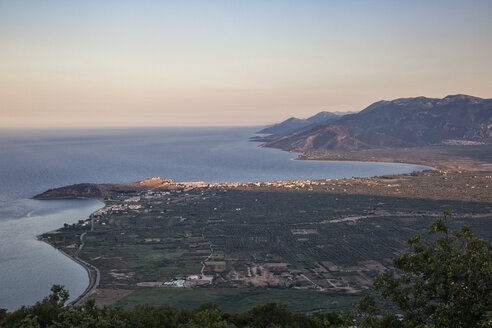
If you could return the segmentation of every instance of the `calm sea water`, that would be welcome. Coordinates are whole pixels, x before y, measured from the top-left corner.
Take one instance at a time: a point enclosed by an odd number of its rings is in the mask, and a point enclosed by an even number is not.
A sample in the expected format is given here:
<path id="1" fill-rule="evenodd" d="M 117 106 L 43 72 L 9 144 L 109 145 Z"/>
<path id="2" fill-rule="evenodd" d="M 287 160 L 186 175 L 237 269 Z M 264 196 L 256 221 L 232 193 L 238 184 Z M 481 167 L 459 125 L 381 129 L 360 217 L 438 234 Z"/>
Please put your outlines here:
<path id="1" fill-rule="evenodd" d="M 37 201 L 28 198 L 48 189 L 83 182 L 106 183 L 127 183 L 155 176 L 181 181 L 238 182 L 292 179 L 318 179 L 369 176 L 402 173 L 425 169 L 424 166 L 407 164 L 344 162 L 311 162 L 290 160 L 297 155 L 274 149 L 258 148 L 256 143 L 248 142 L 248 138 L 259 128 L 148 128 L 144 129 L 118 129 L 18 131 L 0 131 L 0 308 L 15 309 L 22 305 L 30 305 L 47 295 L 52 284 L 64 284 L 74 298 L 83 292 L 89 280 L 84 269 L 51 247 L 35 239 L 36 235 L 85 218 L 103 204 L 97 201 L 85 200 Z"/>

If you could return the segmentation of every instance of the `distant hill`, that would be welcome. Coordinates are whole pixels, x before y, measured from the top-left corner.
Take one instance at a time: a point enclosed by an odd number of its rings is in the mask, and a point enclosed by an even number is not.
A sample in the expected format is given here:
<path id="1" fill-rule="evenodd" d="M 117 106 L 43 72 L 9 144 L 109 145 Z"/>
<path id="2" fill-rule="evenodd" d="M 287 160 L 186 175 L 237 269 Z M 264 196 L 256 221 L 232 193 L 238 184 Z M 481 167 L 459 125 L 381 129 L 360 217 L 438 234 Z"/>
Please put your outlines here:
<path id="1" fill-rule="evenodd" d="M 311 129 L 292 133 L 286 136 L 280 137 L 266 143 L 265 146 L 275 148 L 291 151 L 298 151 L 303 152 L 309 150 L 327 150 L 331 149 L 344 150 L 350 150 L 387 147 L 387 145 L 398 146 L 404 146 L 408 144 L 399 139 L 376 132 L 366 131 L 338 125 L 329 124 L 327 125 L 319 125 Z"/>
<path id="2" fill-rule="evenodd" d="M 264 146 L 293 151 L 322 150 L 336 149 L 349 150 L 409 146 L 419 146 L 437 144 L 476 144 L 492 142 L 492 99 L 485 99 L 464 95 L 452 95 L 442 99 L 421 97 L 413 98 L 402 98 L 390 101 L 380 101 L 373 104 L 358 113 L 345 115 L 316 124 L 312 126 L 305 125 L 282 135 L 274 135 L 264 138 Z"/>
<path id="3" fill-rule="evenodd" d="M 78 198 L 87 199 L 103 199 L 108 196 L 119 194 L 137 193 L 150 190 L 165 191 L 182 188 L 183 185 L 172 180 L 154 177 L 137 182 L 128 184 L 104 184 L 84 183 L 71 185 L 48 190 L 40 194 L 34 196 L 33 199 L 43 200 L 64 199 L 74 199 Z"/>
<path id="4" fill-rule="evenodd" d="M 269 134 L 282 135 L 290 133 L 295 131 L 301 129 L 323 123 L 328 123 L 337 120 L 341 117 L 352 112 L 334 112 L 322 111 L 313 116 L 306 119 L 300 119 L 292 117 L 282 122 L 263 129 L 257 132 L 260 134 Z"/>

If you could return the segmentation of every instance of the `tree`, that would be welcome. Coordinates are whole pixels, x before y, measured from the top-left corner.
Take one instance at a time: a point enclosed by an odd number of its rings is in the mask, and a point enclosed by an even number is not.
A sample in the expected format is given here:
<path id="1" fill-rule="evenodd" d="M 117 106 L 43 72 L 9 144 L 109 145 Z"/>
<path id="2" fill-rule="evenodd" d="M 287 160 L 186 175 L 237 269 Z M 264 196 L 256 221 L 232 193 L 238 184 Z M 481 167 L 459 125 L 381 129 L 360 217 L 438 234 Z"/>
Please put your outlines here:
<path id="1" fill-rule="evenodd" d="M 412 251 L 401 255 L 392 262 L 397 272 L 390 271 L 380 274 L 375 280 L 375 288 L 382 293 L 383 298 L 388 299 L 401 311 L 404 316 L 401 322 L 404 327 L 484 327 L 491 322 L 492 298 L 492 248 L 483 240 L 476 237 L 467 225 L 463 227 L 458 231 L 453 232 L 448 229 L 445 221 L 449 213 L 445 213 L 444 219 L 439 219 L 429 226 L 428 236 L 425 240 L 419 235 L 412 236 L 407 242 Z"/>
<path id="2" fill-rule="evenodd" d="M 39 322 L 35 316 L 33 317 L 32 315 L 28 314 L 26 317 L 21 320 L 17 326 L 19 327 L 26 328 L 41 328 L 41 326 Z"/>
<path id="3" fill-rule="evenodd" d="M 30 307 L 26 307 L 24 306 L 17 310 L 7 315 L 5 319 L 5 326 L 10 327 L 37 327 L 35 326 L 45 327 L 54 323 L 58 318 L 58 316 L 66 310 L 64 306 L 69 297 L 68 291 L 64 289 L 64 287 L 60 285 L 53 285 L 51 289 L 52 293 L 41 301 L 36 302 L 36 304 Z"/>
<path id="4" fill-rule="evenodd" d="M 7 310 L 5 309 L 0 308 L 0 327 L 2 327 L 5 323 L 5 321 L 7 317 Z"/>

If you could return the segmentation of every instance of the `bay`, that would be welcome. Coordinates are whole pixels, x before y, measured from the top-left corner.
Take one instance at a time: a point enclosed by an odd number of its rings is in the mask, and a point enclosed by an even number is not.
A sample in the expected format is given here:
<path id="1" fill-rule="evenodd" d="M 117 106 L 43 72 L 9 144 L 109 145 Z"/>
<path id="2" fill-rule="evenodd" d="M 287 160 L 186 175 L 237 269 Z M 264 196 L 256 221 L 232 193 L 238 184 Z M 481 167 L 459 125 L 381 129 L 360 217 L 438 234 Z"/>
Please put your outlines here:
<path id="1" fill-rule="evenodd" d="M 259 127 L 237 128 L 194 127 L 190 128 L 150 128 L 51 130 L 0 130 L 0 308 L 15 309 L 22 305 L 29 305 L 49 294 L 49 289 L 53 283 L 65 285 L 73 298 L 77 297 L 88 285 L 88 277 L 84 269 L 50 246 L 36 240 L 36 235 L 85 218 L 103 204 L 89 200 L 33 201 L 31 197 L 48 189 L 82 182 L 105 183 L 128 183 L 155 176 L 181 181 L 236 182 L 306 179 L 332 179 L 405 173 L 428 168 L 424 166 L 409 164 L 352 162 L 294 161 L 295 154 L 275 149 L 258 148 L 258 144 L 247 141 Z"/>

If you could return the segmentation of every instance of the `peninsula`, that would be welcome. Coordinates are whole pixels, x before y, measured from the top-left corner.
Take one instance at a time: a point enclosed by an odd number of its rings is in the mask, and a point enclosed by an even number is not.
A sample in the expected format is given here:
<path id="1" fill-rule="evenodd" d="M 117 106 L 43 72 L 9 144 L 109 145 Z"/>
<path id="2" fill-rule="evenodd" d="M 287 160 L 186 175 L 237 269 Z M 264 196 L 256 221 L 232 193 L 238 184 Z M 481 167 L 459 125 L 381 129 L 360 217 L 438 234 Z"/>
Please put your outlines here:
<path id="1" fill-rule="evenodd" d="M 326 308 L 343 308 L 372 289 L 372 279 L 377 273 L 391 268 L 391 258 L 405 247 L 404 242 L 411 234 L 424 232 L 427 225 L 445 210 L 452 210 L 451 226 L 469 224 L 484 238 L 490 238 L 492 217 L 492 171 L 450 171 L 437 169 L 403 175 L 333 180 L 310 180 L 215 184 L 174 182 L 168 179 L 153 178 L 130 184 L 82 184 L 59 188 L 37 195 L 35 199 L 92 198 L 104 200 L 105 206 L 77 224 L 66 226 L 55 232 L 43 234 L 40 238 L 69 255 L 85 262 L 98 286 L 88 289 L 88 296 L 94 297 L 99 305 L 119 304 L 128 308 L 143 303 L 193 307 L 206 300 L 212 300 L 228 310 L 239 311 L 248 309 L 252 302 L 277 301 L 295 310 L 307 311 L 318 308 L 321 303 Z"/>

